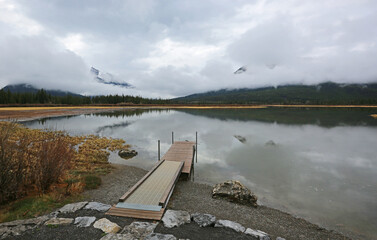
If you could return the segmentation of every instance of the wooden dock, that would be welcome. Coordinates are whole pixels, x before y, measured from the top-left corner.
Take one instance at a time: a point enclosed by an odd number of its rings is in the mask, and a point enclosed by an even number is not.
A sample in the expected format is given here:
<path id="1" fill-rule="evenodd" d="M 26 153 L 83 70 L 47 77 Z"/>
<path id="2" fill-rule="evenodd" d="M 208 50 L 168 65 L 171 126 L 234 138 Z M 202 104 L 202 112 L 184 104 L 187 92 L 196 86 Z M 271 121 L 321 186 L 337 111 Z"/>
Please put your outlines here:
<path id="1" fill-rule="evenodd" d="M 183 142 L 174 142 L 170 148 L 166 153 L 149 172 L 122 196 L 120 198 L 118 203 L 110 208 L 106 214 L 120 216 L 156 220 L 160 220 L 163 215 L 171 195 L 172 195 L 174 188 L 181 174 L 183 174 L 189 177 L 191 173 L 195 152 L 195 142 L 181 141 Z"/>

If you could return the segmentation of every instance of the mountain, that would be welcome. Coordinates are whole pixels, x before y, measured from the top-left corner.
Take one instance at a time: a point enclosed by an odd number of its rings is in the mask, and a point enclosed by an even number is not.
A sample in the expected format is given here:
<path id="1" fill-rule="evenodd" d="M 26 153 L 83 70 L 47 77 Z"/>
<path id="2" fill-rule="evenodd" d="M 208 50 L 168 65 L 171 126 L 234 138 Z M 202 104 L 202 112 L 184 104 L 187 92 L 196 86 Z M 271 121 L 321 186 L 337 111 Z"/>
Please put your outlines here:
<path id="1" fill-rule="evenodd" d="M 119 82 L 112 74 L 108 73 L 103 73 L 99 70 L 93 67 L 92 66 L 90 71 L 93 75 L 95 79 L 99 82 L 104 84 L 117 86 L 127 88 L 131 88 L 134 87 L 130 84 L 126 82 Z"/>
<path id="2" fill-rule="evenodd" d="M 234 90 L 223 89 L 216 91 L 211 91 L 203 93 L 195 94 L 183 97 L 172 99 L 172 101 L 179 103 L 213 103 L 217 104 L 221 103 L 232 104 L 377 104 L 377 83 L 361 84 L 341 84 L 330 82 L 327 82 L 316 85 L 286 85 L 275 87 L 253 88 L 232 89 Z"/>
<path id="3" fill-rule="evenodd" d="M 40 89 L 33 86 L 29 84 L 17 84 L 15 85 L 8 85 L 1 89 L 1 90 L 5 91 L 9 91 L 8 90 L 12 93 L 31 93 L 36 94 Z M 69 95 L 71 96 L 82 97 L 82 95 L 66 91 L 56 90 L 45 90 L 47 94 L 49 94 L 53 96 L 65 96 Z"/>

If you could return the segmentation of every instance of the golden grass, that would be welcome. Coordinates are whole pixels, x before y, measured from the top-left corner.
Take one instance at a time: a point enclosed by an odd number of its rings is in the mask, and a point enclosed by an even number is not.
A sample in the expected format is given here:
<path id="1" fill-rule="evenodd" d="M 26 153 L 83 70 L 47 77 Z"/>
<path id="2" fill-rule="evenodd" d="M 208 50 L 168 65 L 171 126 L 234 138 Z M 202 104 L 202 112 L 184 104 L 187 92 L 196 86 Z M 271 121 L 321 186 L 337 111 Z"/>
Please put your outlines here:
<path id="1" fill-rule="evenodd" d="M 377 105 L 265 105 L 268 107 L 297 107 L 318 108 L 377 108 Z"/>
<path id="2" fill-rule="evenodd" d="M 13 123 L 16 127 L 10 139 L 13 142 L 20 142 L 22 138 L 27 138 L 31 143 L 26 151 L 29 151 L 33 157 L 39 155 L 35 152 L 40 150 L 38 146 L 43 142 L 56 136 L 63 137 L 70 147 L 74 149 L 73 158 L 70 164 L 70 168 L 61 176 L 60 180 L 51 186 L 46 194 L 42 195 L 37 191 L 33 183 L 27 187 L 29 190 L 25 199 L 30 199 L 25 202 L 21 199 L 0 207 L 0 221 L 7 221 L 22 218 L 26 218 L 45 213 L 52 210 L 63 203 L 73 198 L 79 197 L 79 194 L 85 189 L 85 185 L 88 181 L 88 177 L 92 178 L 109 173 L 114 168 L 108 163 L 108 158 L 111 152 L 129 148 L 130 146 L 125 144 L 125 140 L 100 137 L 94 135 L 82 136 L 71 136 L 63 132 L 46 130 L 32 129 L 27 128 L 21 125 L 10 122 L 0 122 L 0 127 L 9 128 Z M 48 195 L 48 201 L 44 198 Z M 30 162 L 39 161 L 35 159 Z"/>
<path id="3" fill-rule="evenodd" d="M 373 114 L 370 116 L 377 119 L 377 114 Z"/>

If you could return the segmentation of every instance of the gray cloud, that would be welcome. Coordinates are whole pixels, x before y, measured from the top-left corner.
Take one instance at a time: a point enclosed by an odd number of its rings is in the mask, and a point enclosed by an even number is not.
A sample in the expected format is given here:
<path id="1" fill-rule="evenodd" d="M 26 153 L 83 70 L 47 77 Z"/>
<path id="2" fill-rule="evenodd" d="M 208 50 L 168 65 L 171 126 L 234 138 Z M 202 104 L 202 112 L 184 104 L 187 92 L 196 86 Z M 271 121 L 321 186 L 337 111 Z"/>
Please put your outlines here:
<path id="1" fill-rule="evenodd" d="M 374 25 L 377 20 L 377 4 L 373 1 L 326 1 L 304 2 L 296 0 L 287 2 L 254 0 L 220 1 L 125 1 L 121 0 L 105 1 L 69 1 L 15 0 L 0 0 L 0 86 L 11 83 L 26 82 L 48 88 L 59 88 L 87 94 L 133 94 L 155 97 L 171 97 L 223 88 L 255 87 L 288 83 L 316 83 L 329 80 L 340 82 L 368 82 L 377 80 L 377 44 L 377 30 Z M 89 73 L 91 65 L 115 74 L 119 78 L 133 85 L 136 89 L 122 89 L 94 82 Z M 246 64 L 248 69 L 244 74 L 233 75 L 233 71 Z"/>

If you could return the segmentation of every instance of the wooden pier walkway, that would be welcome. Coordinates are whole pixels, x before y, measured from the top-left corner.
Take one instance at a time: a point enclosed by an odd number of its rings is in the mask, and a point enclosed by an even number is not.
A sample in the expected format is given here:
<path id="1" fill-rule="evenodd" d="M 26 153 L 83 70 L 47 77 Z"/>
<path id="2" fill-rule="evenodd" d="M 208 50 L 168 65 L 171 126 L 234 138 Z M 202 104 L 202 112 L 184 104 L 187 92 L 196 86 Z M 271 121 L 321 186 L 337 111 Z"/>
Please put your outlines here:
<path id="1" fill-rule="evenodd" d="M 174 142 L 170 148 L 151 170 L 120 198 L 118 203 L 110 208 L 106 214 L 120 216 L 145 219 L 160 220 L 164 213 L 165 209 L 172 194 L 175 186 L 181 174 L 186 175 L 187 178 L 191 175 L 192 167 L 195 154 L 195 142 L 181 141 L 183 142 Z"/>

